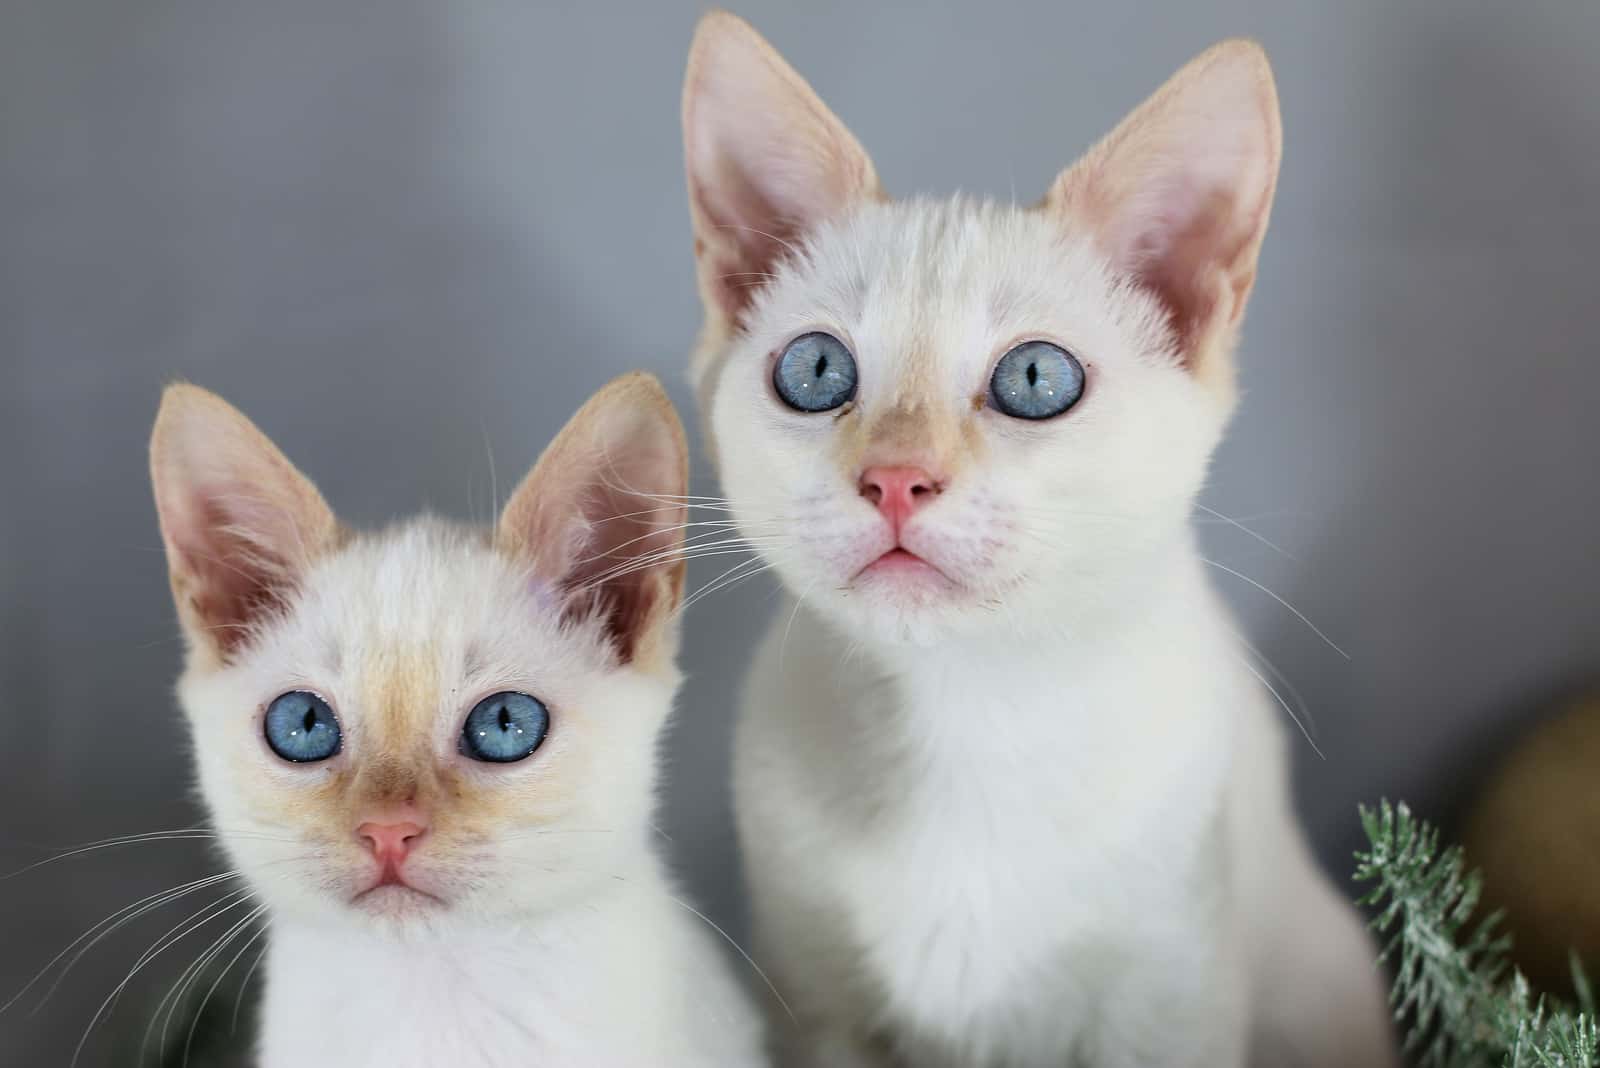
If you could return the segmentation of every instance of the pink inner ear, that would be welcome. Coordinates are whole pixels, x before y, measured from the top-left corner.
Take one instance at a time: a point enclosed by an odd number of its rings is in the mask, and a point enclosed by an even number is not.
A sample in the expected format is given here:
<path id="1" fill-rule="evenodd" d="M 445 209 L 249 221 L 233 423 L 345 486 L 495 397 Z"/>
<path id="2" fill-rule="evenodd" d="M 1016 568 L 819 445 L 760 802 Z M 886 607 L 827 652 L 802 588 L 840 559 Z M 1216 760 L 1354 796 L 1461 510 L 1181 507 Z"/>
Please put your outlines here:
<path id="1" fill-rule="evenodd" d="M 685 147 L 690 196 L 696 222 L 696 249 L 703 288 L 729 323 L 737 323 L 775 263 L 813 227 L 845 210 L 856 198 L 877 195 L 877 180 L 870 160 L 854 138 L 801 79 L 751 28 L 732 16 L 714 13 L 703 21 L 692 48 L 685 90 Z"/>
<path id="2" fill-rule="evenodd" d="M 1153 291 L 1168 309 L 1181 352 L 1190 359 L 1220 314 L 1231 321 L 1242 308 L 1244 293 L 1229 283 L 1251 234 L 1248 227 L 1241 227 L 1232 190 L 1180 177 L 1153 199 L 1133 207 L 1118 225 L 1119 232 L 1110 236 L 1114 263 Z M 1231 307 L 1218 307 L 1225 299 Z"/>
<path id="3" fill-rule="evenodd" d="M 699 210 L 703 233 L 696 239 L 711 289 L 730 322 L 737 322 L 779 261 L 802 241 L 806 229 L 842 210 L 852 195 L 847 182 L 835 169 L 827 143 L 813 145 L 802 130 L 791 140 L 774 139 L 768 130 L 743 129 L 749 116 L 733 116 L 735 129 L 706 132 L 713 140 L 703 148 L 704 166 L 691 169 L 691 193 Z"/>
<path id="4" fill-rule="evenodd" d="M 712 292 L 730 322 L 738 323 L 756 294 L 768 281 L 773 269 L 800 238 L 797 227 L 785 216 L 764 203 L 757 188 L 746 185 L 736 191 L 729 190 L 727 196 L 739 201 L 738 210 L 728 215 L 712 214 L 726 205 L 705 208 L 707 223 L 723 231 L 713 253 L 704 241 L 697 243 L 710 274 Z M 734 221 L 748 218 L 756 224 Z"/>
<path id="5" fill-rule="evenodd" d="M 151 474 L 173 589 L 192 649 L 225 659 L 248 636 L 250 628 L 281 605 L 307 566 L 338 539 L 338 523 L 313 485 L 245 417 L 221 399 L 197 387 L 177 383 L 166 390 L 151 438 Z"/>
<path id="6" fill-rule="evenodd" d="M 569 618 L 599 618 L 623 662 L 632 662 L 663 621 L 663 610 L 675 606 L 682 589 L 687 449 L 672 404 L 652 377 L 636 373 L 611 382 L 576 414 L 509 499 L 502 514 L 496 539 L 498 547 L 529 564 L 535 579 L 557 593 Z"/>
<path id="7" fill-rule="evenodd" d="M 244 496 L 239 486 L 194 487 L 192 500 L 173 510 L 174 518 L 170 535 L 174 552 L 173 567 L 179 595 L 187 599 L 197 623 L 206 629 L 211 642 L 224 656 L 238 647 L 254 623 L 281 607 L 295 583 L 294 554 L 305 551 L 289 517 L 272 513 L 270 505 Z"/>

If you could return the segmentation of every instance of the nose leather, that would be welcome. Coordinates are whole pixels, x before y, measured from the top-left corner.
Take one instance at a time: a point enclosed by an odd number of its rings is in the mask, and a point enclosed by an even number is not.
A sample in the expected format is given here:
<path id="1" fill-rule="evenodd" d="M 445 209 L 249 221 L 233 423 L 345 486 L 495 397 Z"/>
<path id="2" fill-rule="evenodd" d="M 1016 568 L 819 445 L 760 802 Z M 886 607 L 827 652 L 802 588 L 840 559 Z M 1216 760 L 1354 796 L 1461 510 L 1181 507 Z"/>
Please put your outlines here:
<path id="1" fill-rule="evenodd" d="M 361 824 L 356 832 L 369 850 L 386 869 L 398 869 L 426 832 L 426 828 L 421 824 L 409 821 L 386 823 L 369 821 Z"/>
<path id="2" fill-rule="evenodd" d="M 861 473 L 858 484 L 861 495 L 878 509 L 897 535 L 913 514 L 928 503 L 943 490 L 940 481 L 923 468 L 909 465 L 882 465 L 868 467 Z"/>

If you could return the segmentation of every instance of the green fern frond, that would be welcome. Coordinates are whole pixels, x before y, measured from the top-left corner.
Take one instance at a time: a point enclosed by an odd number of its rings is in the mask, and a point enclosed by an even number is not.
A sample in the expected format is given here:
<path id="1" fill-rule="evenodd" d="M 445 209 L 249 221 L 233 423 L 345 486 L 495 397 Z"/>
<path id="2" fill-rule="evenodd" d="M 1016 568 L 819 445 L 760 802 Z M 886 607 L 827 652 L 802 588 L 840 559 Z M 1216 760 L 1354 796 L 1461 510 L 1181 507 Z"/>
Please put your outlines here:
<path id="1" fill-rule="evenodd" d="M 1439 830 L 1412 815 L 1406 804 L 1392 806 L 1385 800 L 1375 810 L 1362 806 L 1359 813 L 1371 846 L 1357 855 L 1356 881 L 1374 885 L 1358 903 L 1377 910 L 1371 926 L 1386 938 L 1381 958 L 1396 965 L 1391 1001 L 1396 1018 L 1407 1031 L 1405 1046 L 1422 1068 L 1600 1068 L 1600 1044 L 1588 982 L 1573 961 L 1582 1012 L 1533 995 L 1525 979 L 1513 969 L 1507 979 L 1509 938 L 1498 930 L 1502 918 L 1496 912 L 1475 921 L 1483 885 L 1479 873 L 1467 870 L 1460 848 L 1439 849 Z"/>

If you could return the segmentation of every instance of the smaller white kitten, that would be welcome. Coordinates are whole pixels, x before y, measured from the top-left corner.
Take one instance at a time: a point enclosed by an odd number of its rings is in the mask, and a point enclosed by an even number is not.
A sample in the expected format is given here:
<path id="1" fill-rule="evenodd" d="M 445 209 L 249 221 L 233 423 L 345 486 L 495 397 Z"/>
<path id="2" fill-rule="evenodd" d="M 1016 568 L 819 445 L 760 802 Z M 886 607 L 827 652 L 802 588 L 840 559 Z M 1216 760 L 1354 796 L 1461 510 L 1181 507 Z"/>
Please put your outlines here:
<path id="1" fill-rule="evenodd" d="M 211 393 L 183 384 L 166 391 L 152 440 L 152 474 L 173 589 L 190 654 L 178 691 L 193 731 L 202 791 L 227 848 L 268 920 L 270 945 L 260 1053 L 262 1068 L 496 1066 L 730 1066 L 760 1064 L 758 1023 L 699 920 L 675 898 L 651 840 L 658 736 L 674 697 L 686 448 L 680 424 L 658 382 L 642 373 L 615 380 L 580 410 L 512 496 L 492 533 L 421 517 L 370 536 L 346 532 L 315 489 L 247 419 Z"/>

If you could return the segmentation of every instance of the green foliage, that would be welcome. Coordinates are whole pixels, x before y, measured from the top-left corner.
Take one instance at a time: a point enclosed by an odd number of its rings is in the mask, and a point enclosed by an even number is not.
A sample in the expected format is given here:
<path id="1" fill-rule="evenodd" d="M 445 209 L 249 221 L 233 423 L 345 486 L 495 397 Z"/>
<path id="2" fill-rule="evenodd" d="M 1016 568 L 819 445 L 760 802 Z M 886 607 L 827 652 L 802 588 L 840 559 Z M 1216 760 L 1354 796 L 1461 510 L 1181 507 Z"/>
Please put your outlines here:
<path id="1" fill-rule="evenodd" d="M 1371 926 L 1387 938 L 1381 958 L 1395 964 L 1396 974 L 1391 1000 L 1396 1017 L 1407 1030 L 1406 1047 L 1422 1068 L 1600 1068 L 1600 1034 L 1597 1030 L 1592 991 L 1574 960 L 1574 979 L 1580 1003 L 1577 1009 L 1533 994 L 1524 978 L 1506 963 L 1509 937 L 1499 932 L 1499 914 L 1474 919 L 1482 890 L 1478 872 L 1467 872 L 1460 848 L 1439 849 L 1439 830 L 1414 817 L 1404 803 L 1393 807 L 1386 801 L 1376 808 L 1359 810 L 1371 849 L 1357 853 L 1356 881 L 1374 885 L 1359 903 L 1377 910 Z"/>

